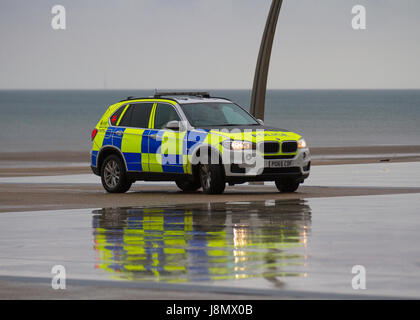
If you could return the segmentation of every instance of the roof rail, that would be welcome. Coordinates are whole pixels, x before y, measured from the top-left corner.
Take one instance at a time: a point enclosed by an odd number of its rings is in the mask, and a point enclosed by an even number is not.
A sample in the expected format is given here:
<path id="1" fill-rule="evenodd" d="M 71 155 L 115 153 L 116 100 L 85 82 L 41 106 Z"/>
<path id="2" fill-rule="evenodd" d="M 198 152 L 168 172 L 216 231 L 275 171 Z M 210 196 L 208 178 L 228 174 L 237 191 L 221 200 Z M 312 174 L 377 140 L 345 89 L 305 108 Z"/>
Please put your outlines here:
<path id="1" fill-rule="evenodd" d="M 125 99 L 121 100 L 120 101 L 120 102 L 132 100 L 148 99 L 150 99 L 153 97 L 138 97 L 130 96 Z"/>
<path id="2" fill-rule="evenodd" d="M 198 92 L 193 91 L 189 92 L 158 92 L 156 91 L 154 95 L 154 98 L 159 98 L 163 96 L 196 96 L 206 98 L 210 98 L 210 94 L 207 92 Z"/>

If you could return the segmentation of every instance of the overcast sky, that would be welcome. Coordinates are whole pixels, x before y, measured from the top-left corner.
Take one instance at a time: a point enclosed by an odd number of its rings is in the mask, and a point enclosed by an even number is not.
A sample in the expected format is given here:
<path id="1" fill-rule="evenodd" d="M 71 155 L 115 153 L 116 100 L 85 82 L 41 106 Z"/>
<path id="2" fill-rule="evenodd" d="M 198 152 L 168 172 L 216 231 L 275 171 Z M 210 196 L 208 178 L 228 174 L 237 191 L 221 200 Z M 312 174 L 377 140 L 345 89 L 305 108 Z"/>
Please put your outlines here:
<path id="1" fill-rule="evenodd" d="M 205 88 L 251 88 L 259 46 L 271 0 L 36 0 L 0 0 L 0 88 L 102 89 Z M 420 0 L 284 0 L 277 28 L 270 69 L 268 87 L 274 89 L 327 88 L 420 88 Z M 352 7 L 358 4 L 365 5 L 367 10 L 367 30 L 356 31 L 351 28 Z M 51 8 L 58 3 L 66 8 L 67 30 L 53 30 L 51 26 Z"/>

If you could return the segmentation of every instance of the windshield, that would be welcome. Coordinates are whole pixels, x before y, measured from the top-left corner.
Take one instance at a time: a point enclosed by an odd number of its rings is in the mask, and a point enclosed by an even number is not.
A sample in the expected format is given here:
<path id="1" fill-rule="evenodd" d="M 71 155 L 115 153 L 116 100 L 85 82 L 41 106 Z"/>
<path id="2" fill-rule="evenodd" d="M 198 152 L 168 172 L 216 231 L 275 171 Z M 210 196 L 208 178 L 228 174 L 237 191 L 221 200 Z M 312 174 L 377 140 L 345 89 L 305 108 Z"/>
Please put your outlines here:
<path id="1" fill-rule="evenodd" d="M 260 125 L 250 114 L 234 103 L 209 103 L 200 103 L 182 104 L 181 106 L 185 114 L 191 125 L 195 127 L 216 126 L 224 126 L 247 125 Z"/>

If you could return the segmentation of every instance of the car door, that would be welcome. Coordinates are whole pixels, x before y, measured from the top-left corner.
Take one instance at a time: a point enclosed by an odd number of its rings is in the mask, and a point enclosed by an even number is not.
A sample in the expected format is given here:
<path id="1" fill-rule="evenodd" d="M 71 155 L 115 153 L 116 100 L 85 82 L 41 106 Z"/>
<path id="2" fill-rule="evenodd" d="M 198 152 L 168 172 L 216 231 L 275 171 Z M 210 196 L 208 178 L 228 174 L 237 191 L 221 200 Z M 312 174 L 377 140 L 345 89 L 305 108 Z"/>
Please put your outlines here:
<path id="1" fill-rule="evenodd" d="M 114 131 L 113 138 L 113 145 L 120 145 L 120 149 L 126 161 L 128 171 L 149 171 L 148 146 L 149 120 L 154 103 L 152 102 L 137 102 L 127 105 L 117 125 L 118 128 Z"/>
<path id="2" fill-rule="evenodd" d="M 183 139 L 185 132 L 174 131 L 166 128 L 166 124 L 170 121 L 180 121 L 181 119 L 174 106 L 168 103 L 158 102 L 154 108 L 154 110 L 151 121 L 151 128 L 149 134 L 149 170 L 152 172 L 184 173 L 184 164 L 186 164 L 186 156 L 183 156 L 182 148 L 183 146 Z"/>

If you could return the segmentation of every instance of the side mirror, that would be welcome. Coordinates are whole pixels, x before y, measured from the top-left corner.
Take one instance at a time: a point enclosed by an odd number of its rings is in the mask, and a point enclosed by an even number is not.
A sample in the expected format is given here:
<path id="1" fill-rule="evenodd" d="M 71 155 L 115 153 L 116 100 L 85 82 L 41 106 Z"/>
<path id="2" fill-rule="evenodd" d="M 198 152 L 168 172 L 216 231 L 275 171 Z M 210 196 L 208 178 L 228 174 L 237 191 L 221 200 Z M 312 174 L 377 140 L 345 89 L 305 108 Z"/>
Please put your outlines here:
<path id="1" fill-rule="evenodd" d="M 173 120 L 171 121 L 169 121 L 165 126 L 165 128 L 176 131 L 179 131 L 180 127 L 180 125 L 179 121 Z"/>
<path id="2" fill-rule="evenodd" d="M 264 125 L 264 121 L 260 119 L 257 119 L 257 122 L 262 125 Z"/>

